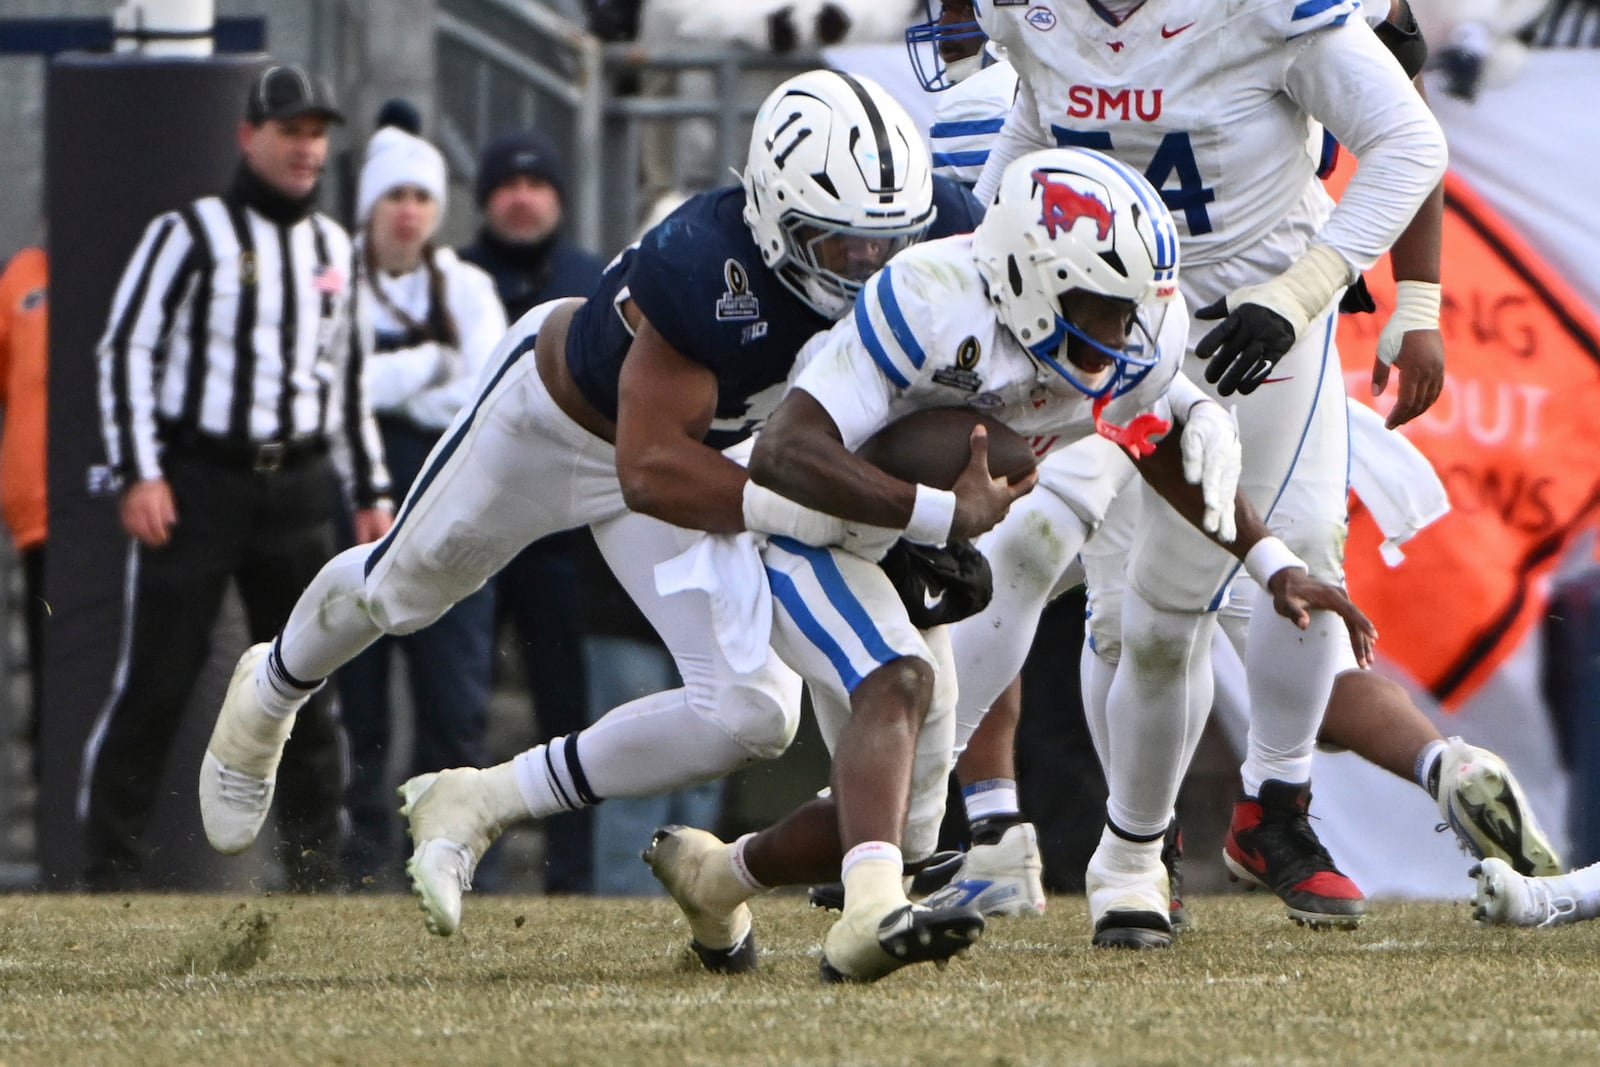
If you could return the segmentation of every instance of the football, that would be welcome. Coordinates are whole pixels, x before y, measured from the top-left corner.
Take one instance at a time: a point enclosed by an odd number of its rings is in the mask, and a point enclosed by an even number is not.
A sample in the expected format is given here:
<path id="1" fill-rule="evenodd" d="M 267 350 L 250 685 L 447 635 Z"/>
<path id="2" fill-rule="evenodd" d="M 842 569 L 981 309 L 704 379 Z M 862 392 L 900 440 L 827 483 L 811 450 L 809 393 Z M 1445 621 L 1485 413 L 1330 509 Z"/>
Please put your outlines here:
<path id="1" fill-rule="evenodd" d="M 966 407 L 942 407 L 913 412 L 882 428 L 858 449 L 858 454 L 880 469 L 904 481 L 924 484 L 939 489 L 950 489 L 970 458 L 969 437 L 974 426 L 981 423 L 988 429 L 990 474 L 1014 483 L 1035 470 L 1037 460 L 1027 440 L 996 419 Z"/>

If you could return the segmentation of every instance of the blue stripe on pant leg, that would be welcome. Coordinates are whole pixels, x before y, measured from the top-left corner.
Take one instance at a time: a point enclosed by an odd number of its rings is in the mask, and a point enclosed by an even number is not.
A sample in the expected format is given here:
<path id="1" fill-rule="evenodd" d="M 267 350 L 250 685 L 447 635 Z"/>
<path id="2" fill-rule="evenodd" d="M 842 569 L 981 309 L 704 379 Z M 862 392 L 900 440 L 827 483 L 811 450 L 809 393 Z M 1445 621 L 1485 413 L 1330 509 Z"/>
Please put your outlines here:
<path id="1" fill-rule="evenodd" d="M 889 646 L 865 608 L 849 588 L 830 550 L 808 545 L 789 537 L 777 536 L 770 539 L 771 543 L 784 550 L 805 560 L 811 567 L 824 594 L 861 642 L 867 654 L 881 664 L 889 662 L 905 655 Z"/>
<path id="2" fill-rule="evenodd" d="M 809 610 L 802 596 L 788 575 L 768 567 L 766 571 L 773 593 L 807 639 L 827 657 L 839 675 L 846 691 L 851 693 L 862 679 L 855 671 L 847 654 Z"/>

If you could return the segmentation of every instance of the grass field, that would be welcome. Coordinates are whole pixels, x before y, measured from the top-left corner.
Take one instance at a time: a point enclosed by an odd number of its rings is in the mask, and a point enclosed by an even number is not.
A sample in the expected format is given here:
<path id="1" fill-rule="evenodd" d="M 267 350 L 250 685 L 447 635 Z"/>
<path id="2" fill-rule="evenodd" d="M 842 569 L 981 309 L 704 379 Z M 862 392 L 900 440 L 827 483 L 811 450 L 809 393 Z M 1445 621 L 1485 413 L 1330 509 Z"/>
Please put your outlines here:
<path id="1" fill-rule="evenodd" d="M 1378 903 L 1360 931 L 1318 933 L 1291 925 L 1273 898 L 1235 893 L 1191 901 L 1199 927 L 1166 953 L 1092 951 L 1081 898 L 1057 897 L 1042 920 L 994 920 L 980 945 L 945 969 L 914 967 L 867 988 L 820 985 L 815 951 L 831 918 L 790 895 L 756 901 L 762 972 L 737 979 L 708 975 L 685 961 L 686 933 L 669 901 L 471 897 L 462 933 L 448 940 L 427 935 L 409 897 L 15 896 L 0 898 L 0 1064 L 325 1064 L 888 1065 L 998 1067 L 1084 1063 L 1173 1064 L 1584 1064 L 1600 1058 L 1600 922 L 1540 931 L 1475 928 L 1465 905 Z"/>

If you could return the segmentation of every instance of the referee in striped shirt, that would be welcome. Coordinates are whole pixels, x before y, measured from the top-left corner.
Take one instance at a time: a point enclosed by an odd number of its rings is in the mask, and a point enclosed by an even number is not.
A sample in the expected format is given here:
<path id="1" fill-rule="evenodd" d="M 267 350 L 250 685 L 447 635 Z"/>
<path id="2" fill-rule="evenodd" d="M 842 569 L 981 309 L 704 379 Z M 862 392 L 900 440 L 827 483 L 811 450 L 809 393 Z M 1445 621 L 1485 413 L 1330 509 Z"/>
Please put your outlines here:
<path id="1" fill-rule="evenodd" d="M 111 692 L 86 744 L 79 807 L 85 830 L 87 888 L 108 891 L 144 888 L 144 835 L 175 732 L 210 649 L 211 634 L 227 584 L 238 582 L 252 641 L 268 641 L 285 622 L 295 598 L 333 553 L 338 475 L 354 505 L 357 538 L 370 541 L 386 533 L 393 513 L 376 430 L 362 387 L 362 362 L 369 343 L 353 302 L 351 242 L 341 227 L 314 209 L 331 123 L 342 121 L 325 86 L 295 66 L 273 66 L 253 82 L 238 137 L 242 158 L 230 189 L 159 216 L 149 225 L 120 281 L 98 354 L 100 404 L 108 459 L 124 480 L 120 519 L 131 539 L 123 638 Z M 287 746 L 281 772 L 280 838 L 290 888 L 315 889 L 332 875 L 337 854 L 343 771 L 337 727 L 325 702 L 313 703 Z"/>

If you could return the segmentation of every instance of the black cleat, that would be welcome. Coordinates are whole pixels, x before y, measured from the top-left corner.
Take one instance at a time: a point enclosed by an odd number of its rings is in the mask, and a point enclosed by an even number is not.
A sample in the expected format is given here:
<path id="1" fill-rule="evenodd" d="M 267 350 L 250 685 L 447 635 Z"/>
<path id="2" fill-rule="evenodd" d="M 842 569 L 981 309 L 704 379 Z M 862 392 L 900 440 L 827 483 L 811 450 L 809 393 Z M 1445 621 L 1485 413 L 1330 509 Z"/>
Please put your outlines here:
<path id="1" fill-rule="evenodd" d="M 696 940 L 690 940 L 690 947 L 706 969 L 713 973 L 730 975 L 752 973 L 758 969 L 757 951 L 752 928 L 736 945 L 726 949 L 709 948 Z"/>
<path id="2" fill-rule="evenodd" d="M 1099 948 L 1119 948 L 1139 950 L 1169 948 L 1173 942 L 1173 927 L 1168 917 L 1155 912 L 1143 911 L 1113 910 L 1104 914 L 1096 924 L 1091 944 Z"/>

